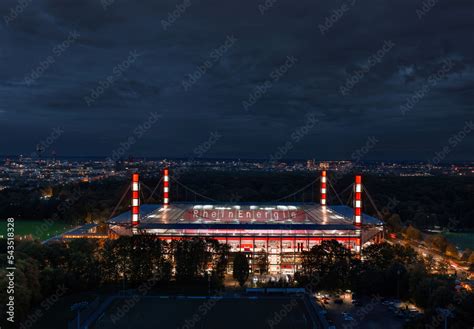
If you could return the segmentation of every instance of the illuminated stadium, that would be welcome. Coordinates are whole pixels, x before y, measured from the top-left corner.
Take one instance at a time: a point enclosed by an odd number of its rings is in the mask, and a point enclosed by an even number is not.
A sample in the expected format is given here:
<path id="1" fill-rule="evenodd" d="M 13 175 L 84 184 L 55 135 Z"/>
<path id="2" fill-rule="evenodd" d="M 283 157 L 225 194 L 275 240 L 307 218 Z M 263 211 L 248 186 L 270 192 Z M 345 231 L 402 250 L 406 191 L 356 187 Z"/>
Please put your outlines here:
<path id="1" fill-rule="evenodd" d="M 139 234 L 152 234 L 167 242 L 177 239 L 188 239 L 196 237 L 215 239 L 230 246 L 230 251 L 247 253 L 254 272 L 259 269 L 252 260 L 262 253 L 268 253 L 269 273 L 293 274 L 301 263 L 301 252 L 309 249 L 325 240 L 336 240 L 355 253 L 360 253 L 365 246 L 383 241 L 383 224 L 379 219 L 362 213 L 362 176 L 356 175 L 353 187 L 353 207 L 342 205 L 326 205 L 327 182 L 326 171 L 321 171 L 320 184 L 320 203 L 183 203 L 171 203 L 169 198 L 170 186 L 169 170 L 165 168 L 162 180 L 163 196 L 163 204 L 141 204 L 139 174 L 133 174 L 131 189 L 131 210 L 111 218 L 108 222 L 108 231 L 100 233 L 96 224 L 89 224 L 63 234 L 62 238 L 68 239 L 81 237 L 98 238 L 114 238 Z"/>
<path id="2" fill-rule="evenodd" d="M 261 203 L 171 203 L 169 198 L 170 184 L 169 170 L 165 168 L 163 178 L 163 204 L 140 204 L 140 183 L 138 174 L 133 174 L 131 189 L 131 210 L 112 218 L 108 222 L 107 238 L 137 234 L 153 234 L 166 241 L 198 237 L 215 239 L 230 246 L 230 251 L 247 253 L 254 272 L 258 269 L 252 259 L 264 252 L 268 253 L 269 273 L 293 274 L 298 268 L 301 261 L 301 252 L 309 249 L 325 240 L 336 240 L 355 253 L 359 253 L 364 246 L 382 241 L 383 237 L 383 223 L 378 219 L 362 213 L 362 176 L 356 176 L 353 186 L 353 208 L 343 205 L 326 205 L 326 172 L 322 171 L 320 179 L 321 198 L 319 203 L 277 203 L 273 204 Z M 65 234 L 62 238 L 88 237 L 105 237 L 95 232 L 95 226 L 78 228 Z"/>

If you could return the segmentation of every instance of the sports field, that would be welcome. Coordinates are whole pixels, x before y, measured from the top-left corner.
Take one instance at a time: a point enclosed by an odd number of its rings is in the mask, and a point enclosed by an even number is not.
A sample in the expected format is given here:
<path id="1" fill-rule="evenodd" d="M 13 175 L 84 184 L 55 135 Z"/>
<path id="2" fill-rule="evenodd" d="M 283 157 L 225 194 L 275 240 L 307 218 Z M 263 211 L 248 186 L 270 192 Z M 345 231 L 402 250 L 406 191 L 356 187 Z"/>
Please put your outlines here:
<path id="1" fill-rule="evenodd" d="M 282 297 L 236 298 L 231 297 L 208 299 L 201 297 L 147 297 L 137 298 L 130 297 L 117 299 L 111 303 L 92 328 L 97 329 L 134 329 L 138 328 L 149 329 L 188 329 L 192 328 L 199 329 L 203 328 L 210 329 L 255 329 L 272 328 L 276 329 L 313 328 L 310 316 L 303 300 L 299 298 Z"/>
<path id="2" fill-rule="evenodd" d="M 15 235 L 18 237 L 31 235 L 34 239 L 38 239 L 42 241 L 53 237 L 64 232 L 73 227 L 73 225 L 58 221 L 38 220 L 23 220 L 15 220 Z M 6 237 L 6 229 L 7 225 L 4 221 L 0 226 L 0 237 L 2 238 Z"/>
<path id="3" fill-rule="evenodd" d="M 461 233 L 459 232 L 444 232 L 443 234 L 447 239 L 453 243 L 458 247 L 463 250 L 468 249 L 468 248 L 472 250 L 474 249 L 474 233 L 472 232 Z"/>

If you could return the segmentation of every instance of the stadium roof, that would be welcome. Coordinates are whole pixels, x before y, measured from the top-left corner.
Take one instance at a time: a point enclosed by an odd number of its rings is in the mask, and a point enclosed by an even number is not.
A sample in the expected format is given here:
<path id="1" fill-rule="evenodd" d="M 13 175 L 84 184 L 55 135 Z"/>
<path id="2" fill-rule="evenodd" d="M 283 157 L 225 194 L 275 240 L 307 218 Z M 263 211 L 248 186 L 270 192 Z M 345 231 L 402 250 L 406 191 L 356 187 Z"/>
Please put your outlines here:
<path id="1" fill-rule="evenodd" d="M 145 204 L 140 206 L 141 220 L 139 225 L 140 229 L 202 229 L 275 229 L 342 230 L 354 230 L 358 228 L 353 225 L 353 208 L 339 205 L 323 207 L 315 203 L 283 203 L 279 204 L 249 203 L 232 204 L 228 203 L 174 203 L 166 207 L 156 204 Z M 110 224 L 126 225 L 130 223 L 131 214 L 129 210 L 109 220 Z M 380 220 L 364 213 L 362 219 L 363 224 L 382 225 Z"/>

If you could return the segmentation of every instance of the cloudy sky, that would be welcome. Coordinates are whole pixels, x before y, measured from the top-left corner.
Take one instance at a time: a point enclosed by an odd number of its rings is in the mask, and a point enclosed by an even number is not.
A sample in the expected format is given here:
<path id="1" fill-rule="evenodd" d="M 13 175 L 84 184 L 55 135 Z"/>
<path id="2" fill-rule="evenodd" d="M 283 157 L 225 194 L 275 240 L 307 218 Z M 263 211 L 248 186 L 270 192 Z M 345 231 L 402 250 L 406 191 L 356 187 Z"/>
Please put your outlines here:
<path id="1" fill-rule="evenodd" d="M 370 143 L 364 160 L 430 160 L 445 149 L 444 161 L 474 160 L 474 128 L 470 123 L 474 118 L 474 3 L 470 0 L 434 0 L 431 6 L 419 0 L 337 1 L 303 0 L 241 0 L 237 1 L 197 0 L 1 0 L 0 8 L 0 154 L 29 154 L 41 143 L 48 154 L 54 149 L 58 155 L 110 155 L 118 150 L 126 156 L 189 157 L 200 155 L 207 157 L 347 159 Z"/>

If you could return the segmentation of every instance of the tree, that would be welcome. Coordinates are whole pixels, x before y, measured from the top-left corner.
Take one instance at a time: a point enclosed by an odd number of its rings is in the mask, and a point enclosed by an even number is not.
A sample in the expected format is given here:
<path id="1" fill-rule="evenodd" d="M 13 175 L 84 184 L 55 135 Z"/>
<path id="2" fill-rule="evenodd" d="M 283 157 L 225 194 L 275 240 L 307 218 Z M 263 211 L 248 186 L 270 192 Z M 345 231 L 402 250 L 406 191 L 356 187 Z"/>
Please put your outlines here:
<path id="1" fill-rule="evenodd" d="M 419 284 L 423 279 L 427 277 L 427 272 L 425 267 L 421 264 L 416 264 L 418 265 L 413 266 L 411 270 L 411 271 L 408 272 L 409 279 L 408 277 L 409 291 L 410 296 L 414 296 Z"/>
<path id="2" fill-rule="evenodd" d="M 449 258 L 450 257 L 457 259 L 459 258 L 459 253 L 455 245 L 449 242 L 446 248 L 446 254 Z"/>
<path id="3" fill-rule="evenodd" d="M 154 269 L 159 268 L 161 264 L 161 241 L 154 236 L 150 235 L 136 235 L 131 237 L 130 243 L 132 244 L 132 248 L 130 249 L 131 281 L 137 284 L 153 278 L 154 273 Z"/>
<path id="4" fill-rule="evenodd" d="M 260 254 L 257 258 L 257 264 L 260 274 L 260 275 L 265 274 L 268 272 L 269 265 L 268 256 L 264 249 L 262 249 Z"/>
<path id="5" fill-rule="evenodd" d="M 464 261 L 468 261 L 470 257 L 473 253 L 471 249 L 468 248 L 466 249 L 462 252 L 461 260 Z"/>
<path id="6" fill-rule="evenodd" d="M 397 244 L 393 246 L 394 256 L 397 261 L 400 262 L 406 266 L 409 266 L 420 262 L 419 257 L 417 253 L 412 247 L 408 246 L 407 247 L 403 246 Z"/>
<path id="7" fill-rule="evenodd" d="M 414 289 L 413 294 L 413 298 L 416 304 L 417 305 L 421 307 L 425 308 L 429 306 L 429 299 L 431 295 L 431 291 L 433 290 L 432 285 L 432 280 L 430 279 L 425 278 L 420 281 L 419 281 Z"/>
<path id="8" fill-rule="evenodd" d="M 448 243 L 447 239 L 442 235 L 440 234 L 435 234 L 437 235 L 432 235 L 428 237 L 427 241 L 429 245 L 433 248 L 434 248 L 441 253 L 445 253 Z"/>
<path id="9" fill-rule="evenodd" d="M 469 257 L 467 261 L 469 262 L 467 263 L 474 264 L 474 252 L 472 252 Z"/>
<path id="10" fill-rule="evenodd" d="M 409 279 L 408 275 L 407 270 L 404 265 L 400 263 L 395 261 L 391 265 L 384 273 L 384 277 L 386 278 L 386 282 L 393 282 L 394 284 L 384 287 L 385 292 L 391 295 L 395 295 L 398 298 L 406 298 L 409 292 Z"/>
<path id="11" fill-rule="evenodd" d="M 392 214 L 386 221 L 388 226 L 391 231 L 397 233 L 402 231 L 403 227 L 403 225 L 400 216 L 397 214 Z"/>
<path id="12" fill-rule="evenodd" d="M 419 227 L 426 227 L 430 225 L 429 217 L 428 214 L 425 213 L 424 209 L 418 209 L 413 219 L 414 223 Z"/>
<path id="13" fill-rule="evenodd" d="M 406 234 L 408 238 L 412 240 L 416 240 L 418 241 L 422 239 L 422 235 L 420 231 L 414 227 L 410 225 L 406 230 Z"/>
<path id="14" fill-rule="evenodd" d="M 160 271 L 161 275 L 161 280 L 164 282 L 168 282 L 171 280 L 172 276 L 172 269 L 173 267 L 170 261 L 168 260 L 163 260 Z"/>
<path id="15" fill-rule="evenodd" d="M 449 305 L 452 301 L 453 297 L 453 291 L 452 287 L 448 287 L 445 285 L 440 285 L 434 290 L 430 299 L 433 308 L 443 307 L 444 308 Z"/>
<path id="16" fill-rule="evenodd" d="M 74 239 L 68 243 L 68 255 L 66 261 L 67 262 L 70 274 L 70 281 L 72 289 L 82 289 L 91 287 L 95 287 L 98 283 L 100 278 L 99 275 L 99 263 L 96 256 L 97 248 L 97 241 L 90 239 Z"/>
<path id="17" fill-rule="evenodd" d="M 187 282 L 204 278 L 207 268 L 208 263 L 212 257 L 208 251 L 206 243 L 203 239 L 193 239 L 191 240 L 187 240 L 173 241 L 172 247 L 174 251 L 174 256 L 176 267 L 176 279 L 179 281 L 185 281 Z"/>
<path id="18" fill-rule="evenodd" d="M 386 284 L 382 271 L 368 263 L 357 260 L 353 260 L 353 264 L 350 275 L 351 289 L 352 290 L 358 293 L 365 295 L 381 294 L 381 291 Z"/>
<path id="19" fill-rule="evenodd" d="M 317 284 L 314 284 L 316 289 L 319 285 L 329 290 L 346 289 L 350 283 L 350 274 L 353 263 L 351 252 L 341 244 L 334 240 L 324 241 L 319 245 L 316 245 L 309 251 L 304 252 L 302 256 L 302 275 L 306 276 L 310 281 L 314 282 L 314 278 L 318 278 Z"/>
<path id="20" fill-rule="evenodd" d="M 430 253 L 425 259 L 425 263 L 426 269 L 430 272 L 432 272 L 435 268 L 436 266 L 436 262 L 434 258 Z"/>
<path id="21" fill-rule="evenodd" d="M 458 329 L 467 328 L 471 328 L 474 321 L 474 303 L 472 302 L 474 299 L 474 293 L 470 292 L 471 293 L 465 293 L 460 300 L 456 296 L 455 301 L 459 302 L 454 304 L 457 305 L 456 313 L 456 317 L 453 319 L 451 319 L 451 328 Z"/>
<path id="22" fill-rule="evenodd" d="M 234 258 L 233 267 L 233 277 L 239 282 L 240 286 L 243 286 L 247 280 L 249 276 L 249 263 L 247 258 L 245 254 L 243 253 L 237 253 Z"/>
<path id="23" fill-rule="evenodd" d="M 206 240 L 211 256 L 212 278 L 215 284 L 222 285 L 227 267 L 229 255 L 230 247 L 229 245 L 220 243 L 214 239 Z"/>
<path id="24" fill-rule="evenodd" d="M 115 241 L 113 254 L 116 259 L 114 262 L 116 266 L 115 272 L 119 279 L 125 282 L 131 278 L 132 274 L 130 258 L 132 245 L 131 242 L 131 237 L 126 237 L 121 237 Z"/>
<path id="25" fill-rule="evenodd" d="M 371 245 L 364 249 L 364 254 L 365 262 L 371 265 L 371 267 L 381 270 L 387 269 L 391 263 L 395 258 L 395 254 L 393 246 L 386 243 Z"/>
<path id="26" fill-rule="evenodd" d="M 440 262 L 439 262 L 437 267 L 436 269 L 438 273 L 442 275 L 446 275 L 448 272 L 448 268 L 449 270 L 447 263 L 442 261 Z"/>
<path id="27" fill-rule="evenodd" d="M 120 276 L 123 272 L 120 272 L 119 269 L 122 263 L 122 259 L 118 257 L 117 249 L 118 241 L 123 239 L 126 237 L 122 237 L 117 240 L 113 240 L 109 239 L 105 241 L 101 252 L 99 260 L 101 265 L 100 267 L 101 273 L 101 278 L 103 282 L 115 282 L 119 280 Z"/>
<path id="28" fill-rule="evenodd" d="M 98 255 L 100 267 L 100 277 L 104 283 L 110 283 L 129 282 L 136 284 L 149 280 L 166 282 L 170 280 L 172 268 L 171 263 L 167 260 L 165 256 L 168 244 L 152 235 L 142 235 L 138 236 L 124 236 L 114 240 L 106 240 Z"/>

